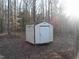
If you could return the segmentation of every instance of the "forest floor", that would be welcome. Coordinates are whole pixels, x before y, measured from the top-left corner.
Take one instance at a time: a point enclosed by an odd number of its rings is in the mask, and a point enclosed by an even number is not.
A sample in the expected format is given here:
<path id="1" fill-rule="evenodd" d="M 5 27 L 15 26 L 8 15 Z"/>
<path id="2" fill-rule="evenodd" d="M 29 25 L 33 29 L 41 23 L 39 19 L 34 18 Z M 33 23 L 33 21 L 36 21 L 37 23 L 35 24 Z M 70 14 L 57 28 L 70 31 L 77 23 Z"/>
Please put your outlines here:
<path id="1" fill-rule="evenodd" d="M 75 55 L 75 50 L 76 52 L 75 45 L 75 40 L 74 36 L 70 35 L 66 35 L 56 36 L 54 37 L 54 41 L 53 42 L 48 44 L 38 45 L 35 46 L 26 42 L 25 39 L 25 34 L 23 33 L 18 33 L 16 34 L 17 35 L 13 34 L 10 36 L 6 35 L 2 36 L 0 36 L 0 55 L 5 57 L 2 58 L 5 59 L 74 59 Z"/>

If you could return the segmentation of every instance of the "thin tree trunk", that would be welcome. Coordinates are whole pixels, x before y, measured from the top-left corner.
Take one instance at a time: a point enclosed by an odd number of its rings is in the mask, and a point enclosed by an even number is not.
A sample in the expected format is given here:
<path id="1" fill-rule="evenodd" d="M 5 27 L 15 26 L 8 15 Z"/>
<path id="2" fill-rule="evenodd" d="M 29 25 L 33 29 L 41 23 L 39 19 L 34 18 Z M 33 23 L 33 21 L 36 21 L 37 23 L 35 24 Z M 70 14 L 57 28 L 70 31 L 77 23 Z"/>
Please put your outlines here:
<path id="1" fill-rule="evenodd" d="M 36 7 L 36 0 L 33 0 L 33 14 L 34 26 L 34 45 L 35 43 L 35 28 L 36 20 L 35 22 L 36 16 L 35 18 L 36 14 L 36 9 L 35 11 Z"/>
<path id="2" fill-rule="evenodd" d="M 8 35 L 12 34 L 10 32 L 10 0 L 8 0 L 8 30 L 7 28 L 8 32 Z"/>

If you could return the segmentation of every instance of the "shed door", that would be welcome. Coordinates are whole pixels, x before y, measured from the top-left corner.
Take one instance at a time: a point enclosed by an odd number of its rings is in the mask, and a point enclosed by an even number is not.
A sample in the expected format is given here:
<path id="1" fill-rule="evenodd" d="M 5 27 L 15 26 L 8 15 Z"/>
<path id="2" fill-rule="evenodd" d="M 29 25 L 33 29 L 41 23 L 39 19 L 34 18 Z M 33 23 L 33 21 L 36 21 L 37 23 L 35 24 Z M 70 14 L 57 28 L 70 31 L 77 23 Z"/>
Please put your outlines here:
<path id="1" fill-rule="evenodd" d="M 45 43 L 49 42 L 49 27 L 45 27 L 47 26 L 43 27 L 41 25 L 40 30 L 40 42 L 42 43 L 44 43 L 47 42 Z"/>

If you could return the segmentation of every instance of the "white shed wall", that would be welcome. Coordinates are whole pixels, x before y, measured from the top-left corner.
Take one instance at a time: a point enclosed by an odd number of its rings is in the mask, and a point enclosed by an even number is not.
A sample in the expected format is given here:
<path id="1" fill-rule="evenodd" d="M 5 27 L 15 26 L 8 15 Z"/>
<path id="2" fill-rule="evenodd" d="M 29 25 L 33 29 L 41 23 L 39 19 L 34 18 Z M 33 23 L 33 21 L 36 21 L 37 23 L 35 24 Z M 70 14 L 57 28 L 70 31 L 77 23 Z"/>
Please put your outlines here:
<path id="1" fill-rule="evenodd" d="M 36 41 L 35 39 L 36 44 L 39 44 L 40 42 L 39 30 L 39 26 L 35 26 L 35 37 Z"/>
<path id="2" fill-rule="evenodd" d="M 36 42 L 37 44 L 44 43 L 48 43 L 53 41 L 53 26 L 52 25 L 45 22 L 41 23 L 35 26 L 35 36 Z M 40 42 L 40 26 L 49 26 L 49 30 L 50 32 L 49 37 L 50 35 L 49 41 L 46 42 L 45 40 L 41 40 L 44 42 Z M 42 30 L 42 32 L 43 32 L 43 31 Z"/>
<path id="3" fill-rule="evenodd" d="M 52 42 L 53 40 L 53 26 L 51 24 L 44 22 L 43 23 L 37 24 L 35 27 L 35 44 L 39 44 Z M 34 44 L 34 25 L 26 25 L 26 41 L 31 43 Z M 41 38 L 40 33 L 40 26 L 48 26 L 49 30 L 49 34 L 47 35 L 49 35 L 49 39 L 47 39 L 49 40 L 45 39 L 41 41 L 40 38 L 41 40 L 40 36 Z M 46 31 L 41 31 L 44 32 Z M 42 35 L 42 37 L 43 37 L 43 36 Z"/>
<path id="4" fill-rule="evenodd" d="M 34 28 L 33 27 L 35 26 L 31 25 L 26 25 L 26 41 L 32 43 L 34 43 Z"/>

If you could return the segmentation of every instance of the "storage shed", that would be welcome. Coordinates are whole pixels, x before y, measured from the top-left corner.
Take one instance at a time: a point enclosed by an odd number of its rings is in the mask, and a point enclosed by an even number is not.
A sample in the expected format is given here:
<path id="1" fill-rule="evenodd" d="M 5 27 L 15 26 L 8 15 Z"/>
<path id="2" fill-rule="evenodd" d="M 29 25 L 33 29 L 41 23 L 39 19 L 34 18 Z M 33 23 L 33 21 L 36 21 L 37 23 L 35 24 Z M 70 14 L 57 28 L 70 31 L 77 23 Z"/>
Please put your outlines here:
<path id="1" fill-rule="evenodd" d="M 33 44 L 40 44 L 49 43 L 53 41 L 53 26 L 50 24 L 46 22 L 41 22 L 43 23 L 38 24 L 34 26 L 35 25 L 26 25 L 26 41 Z M 35 30 L 35 31 L 34 32 L 34 30 Z"/>

